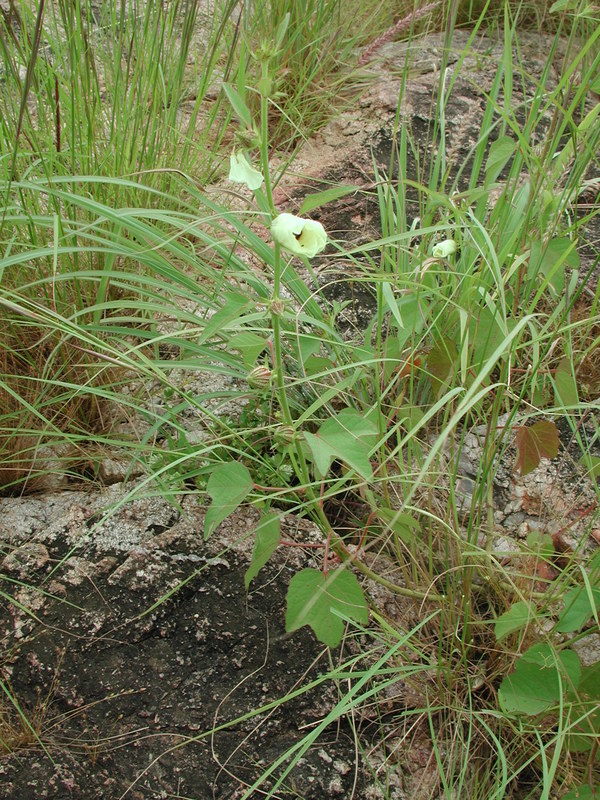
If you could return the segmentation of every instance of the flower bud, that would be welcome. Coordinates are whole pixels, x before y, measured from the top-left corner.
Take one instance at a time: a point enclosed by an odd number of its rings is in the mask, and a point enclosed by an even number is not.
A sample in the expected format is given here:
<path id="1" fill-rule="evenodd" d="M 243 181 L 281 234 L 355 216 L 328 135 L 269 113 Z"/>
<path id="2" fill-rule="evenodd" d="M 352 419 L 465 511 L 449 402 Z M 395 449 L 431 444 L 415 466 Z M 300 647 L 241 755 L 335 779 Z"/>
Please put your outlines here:
<path id="1" fill-rule="evenodd" d="M 254 126 L 248 127 L 236 131 L 234 135 L 234 142 L 244 150 L 252 150 L 260 147 L 260 135 Z"/>
<path id="2" fill-rule="evenodd" d="M 259 80 L 257 86 L 258 90 L 263 97 L 270 97 L 273 89 L 273 83 L 271 79 L 268 75 L 263 75 Z"/>
<path id="3" fill-rule="evenodd" d="M 246 377 L 247 382 L 251 387 L 259 389 L 264 389 L 269 387 L 271 383 L 273 373 L 266 365 L 257 365 L 250 371 Z"/>
<path id="4" fill-rule="evenodd" d="M 457 249 L 457 245 L 455 241 L 451 239 L 447 239 L 440 242 L 433 247 L 432 251 L 432 255 L 436 258 L 445 258 L 456 253 Z"/>
<path id="5" fill-rule="evenodd" d="M 272 314 L 280 317 L 284 315 L 285 311 L 285 301 L 281 299 L 272 299 L 269 306 L 269 309 Z"/>
<path id="6" fill-rule="evenodd" d="M 286 446 L 293 443 L 295 439 L 296 435 L 295 429 L 291 426 L 281 425 L 275 430 L 274 437 L 275 443 Z"/>

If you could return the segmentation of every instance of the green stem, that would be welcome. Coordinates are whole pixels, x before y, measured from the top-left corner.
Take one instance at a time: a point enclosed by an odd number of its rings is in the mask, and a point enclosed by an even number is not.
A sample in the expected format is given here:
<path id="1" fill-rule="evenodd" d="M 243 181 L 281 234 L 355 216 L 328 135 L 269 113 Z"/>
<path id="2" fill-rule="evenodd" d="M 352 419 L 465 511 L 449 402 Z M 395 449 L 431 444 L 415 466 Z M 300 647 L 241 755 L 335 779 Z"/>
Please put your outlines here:
<path id="1" fill-rule="evenodd" d="M 379 575 L 353 556 L 333 529 L 323 509 L 320 499 L 314 492 L 310 484 L 310 472 L 300 442 L 295 443 L 295 456 L 292 461 L 296 473 L 304 485 L 310 511 L 315 513 L 336 554 L 345 562 L 350 562 L 358 571 L 393 593 L 421 600 L 428 599 L 439 602 L 445 599 L 439 594 L 415 591 L 395 584 Z M 273 332 L 274 367 L 276 374 L 277 395 L 283 423 L 287 426 L 295 427 L 285 389 L 282 348 L 281 305 L 280 293 L 281 289 L 282 262 L 280 245 L 274 241 L 273 292 L 271 306 L 271 321 Z M 268 96 L 261 92 L 260 124 L 261 128 L 260 145 L 261 165 L 265 183 L 265 193 L 271 217 L 276 216 L 269 169 L 268 136 Z M 268 85 L 268 63 L 263 61 L 262 68 L 263 84 Z"/>
<path id="2" fill-rule="evenodd" d="M 261 122 L 260 143 L 261 163 L 265 184 L 265 191 L 270 213 L 272 217 L 276 217 L 276 212 L 273 200 L 272 189 L 269 168 L 269 159 L 268 144 L 269 140 L 268 129 L 268 97 L 263 93 L 261 93 L 260 124 Z M 268 63 L 263 62 L 262 69 L 263 84 L 268 85 Z"/>

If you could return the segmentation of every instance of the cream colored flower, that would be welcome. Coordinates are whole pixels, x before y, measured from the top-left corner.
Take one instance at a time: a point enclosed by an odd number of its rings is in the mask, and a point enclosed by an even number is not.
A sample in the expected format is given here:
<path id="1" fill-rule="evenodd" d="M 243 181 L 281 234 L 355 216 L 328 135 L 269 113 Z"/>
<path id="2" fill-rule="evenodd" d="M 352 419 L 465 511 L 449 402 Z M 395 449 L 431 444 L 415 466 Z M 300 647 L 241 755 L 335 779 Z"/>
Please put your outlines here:
<path id="1" fill-rule="evenodd" d="M 455 241 L 451 239 L 447 239 L 440 242 L 433 247 L 432 251 L 432 255 L 436 258 L 445 258 L 457 252 L 457 245 Z"/>
<path id="2" fill-rule="evenodd" d="M 263 182 L 263 177 L 262 173 L 251 165 L 243 152 L 234 152 L 230 157 L 230 163 L 229 180 L 233 182 L 245 184 L 252 191 L 259 189 Z"/>
<path id="3" fill-rule="evenodd" d="M 321 223 L 313 220 L 306 219 L 287 213 L 282 213 L 275 218 L 271 225 L 271 234 L 274 241 L 278 243 L 285 249 L 291 253 L 311 258 L 323 250 L 327 243 L 327 234 Z"/>

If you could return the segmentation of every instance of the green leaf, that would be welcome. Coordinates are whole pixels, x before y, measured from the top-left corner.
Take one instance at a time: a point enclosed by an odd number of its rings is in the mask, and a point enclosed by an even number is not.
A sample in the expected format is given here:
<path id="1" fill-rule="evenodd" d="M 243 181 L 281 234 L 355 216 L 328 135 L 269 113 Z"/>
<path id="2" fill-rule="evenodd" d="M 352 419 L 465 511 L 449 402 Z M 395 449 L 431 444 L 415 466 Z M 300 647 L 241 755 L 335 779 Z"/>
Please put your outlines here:
<path id="1" fill-rule="evenodd" d="M 310 336 L 305 334 L 299 334 L 294 340 L 295 349 L 298 359 L 303 363 L 312 355 L 318 354 L 321 348 L 321 339 L 314 335 Z"/>
<path id="2" fill-rule="evenodd" d="M 534 612 L 529 602 L 524 600 L 516 602 L 511 608 L 497 619 L 495 625 L 495 636 L 498 641 L 510 634 L 525 627 L 534 617 Z"/>
<path id="3" fill-rule="evenodd" d="M 320 571 L 310 568 L 305 569 L 294 575 L 290 583 L 287 595 L 286 630 L 291 633 L 305 625 L 310 626 L 319 640 L 330 647 L 338 646 L 344 631 L 344 621 L 342 617 L 353 619 L 362 625 L 368 623 L 368 609 L 361 587 L 356 577 L 346 569 L 342 567 L 328 572 L 326 576 Z"/>
<path id="4" fill-rule="evenodd" d="M 583 785 L 573 789 L 563 796 L 562 800 L 597 800 L 596 792 L 588 785 Z"/>
<path id="5" fill-rule="evenodd" d="M 522 476 L 528 474 L 538 466 L 542 457 L 555 458 L 558 452 L 559 441 L 558 430 L 553 422 L 542 420 L 528 427 L 515 427 L 518 455 L 516 467 L 520 470 Z"/>
<path id="6" fill-rule="evenodd" d="M 501 136 L 491 144 L 485 168 L 485 182 L 486 186 L 492 184 L 513 155 L 517 147 L 517 142 L 509 136 Z"/>
<path id="7" fill-rule="evenodd" d="M 223 83 L 222 85 L 226 95 L 234 111 L 243 124 L 248 128 L 252 128 L 252 119 L 250 110 L 241 96 L 238 92 L 231 84 Z"/>
<path id="8" fill-rule="evenodd" d="M 208 321 L 202 333 L 198 338 L 197 343 L 200 344 L 208 340 L 215 334 L 219 332 L 231 322 L 238 318 L 246 308 L 250 306 L 252 302 L 247 295 L 231 292 L 225 293 L 223 307 L 216 311 Z"/>
<path id="9" fill-rule="evenodd" d="M 564 650 L 557 654 L 549 644 L 539 643 L 532 647 L 517 661 L 514 672 L 504 678 L 498 691 L 501 708 L 507 713 L 535 715 L 546 711 L 558 703 L 561 693 L 561 685 L 563 693 L 577 687 L 581 672 L 581 666 L 577 654 L 571 650 Z"/>
<path id="10" fill-rule="evenodd" d="M 354 192 L 359 191 L 359 187 L 355 186 L 340 185 L 329 188 L 320 192 L 310 194 L 305 197 L 297 215 L 302 216 L 321 206 Z"/>
<path id="11" fill-rule="evenodd" d="M 441 339 L 436 340 L 427 358 L 427 369 L 430 375 L 433 390 L 435 395 L 439 396 L 454 375 L 457 366 L 458 358 L 458 351 L 454 342 L 446 337 Z"/>
<path id="12" fill-rule="evenodd" d="M 372 420 L 354 409 L 344 409 L 337 416 L 327 419 L 320 427 L 316 435 L 306 432 L 304 436 L 312 454 L 315 466 L 320 476 L 324 477 L 328 472 L 332 459 L 338 458 L 352 468 L 362 477 L 366 479 L 371 479 L 373 475 L 369 457 L 377 442 L 378 436 L 378 428 Z"/>
<path id="13" fill-rule="evenodd" d="M 578 392 L 572 365 L 568 358 L 564 357 L 559 363 L 555 372 L 554 381 L 555 404 L 564 408 L 573 408 L 577 406 L 579 402 Z"/>
<path id="14" fill-rule="evenodd" d="M 249 472 L 245 466 L 237 462 L 233 461 L 218 465 L 212 472 L 207 484 L 207 493 L 213 499 L 205 515 L 204 536 L 205 541 L 210 537 L 218 525 L 222 522 L 241 504 L 253 487 L 253 482 Z"/>
<path id="15" fill-rule="evenodd" d="M 531 531 L 527 536 L 526 540 L 528 548 L 533 552 L 533 554 L 543 559 L 550 559 L 555 553 L 554 543 L 551 535 L 537 531 Z"/>
<path id="16" fill-rule="evenodd" d="M 278 27 L 274 37 L 274 48 L 275 52 L 279 51 L 282 45 L 287 31 L 291 16 L 290 12 L 287 12 L 284 16 Z"/>
<path id="17" fill-rule="evenodd" d="M 600 588 L 592 588 L 591 593 L 584 587 L 572 589 L 565 594 L 564 601 L 564 609 L 560 616 L 556 626 L 556 630 L 563 633 L 568 633 L 578 631 L 590 620 L 594 613 L 600 609 Z"/>
<path id="18" fill-rule="evenodd" d="M 506 331 L 500 327 L 502 320 L 499 310 L 493 311 L 487 306 L 483 306 L 479 311 L 470 316 L 469 331 L 472 351 L 471 366 L 477 373 L 484 363 L 507 338 Z"/>
<path id="19" fill-rule="evenodd" d="M 321 373 L 327 372 L 335 369 L 335 365 L 332 360 L 323 356 L 311 355 L 304 363 L 304 374 L 308 377 Z"/>
<path id="20" fill-rule="evenodd" d="M 600 703 L 600 660 L 589 665 L 582 670 L 581 677 L 578 686 L 578 694 L 585 699 L 592 700 Z M 597 712 L 600 714 L 600 704 Z"/>
<path id="21" fill-rule="evenodd" d="M 419 406 L 401 404 L 396 408 L 398 408 L 396 416 L 397 422 L 410 432 L 420 425 L 425 415 L 424 411 Z"/>
<path id="22" fill-rule="evenodd" d="M 523 228 L 531 201 L 532 186 L 530 180 L 526 179 L 517 191 L 510 197 L 510 205 L 498 204 L 498 213 L 503 213 L 503 223 L 499 232 L 500 240 L 496 249 L 498 261 L 501 265 L 514 251 L 523 236 Z"/>
<path id="23" fill-rule="evenodd" d="M 229 343 L 230 347 L 240 351 L 244 364 L 250 367 L 254 366 L 256 361 L 263 350 L 267 347 L 267 343 L 266 339 L 250 331 L 244 331 L 231 336 Z"/>
<path id="24" fill-rule="evenodd" d="M 575 726 L 569 736 L 568 743 L 569 750 L 573 752 L 589 752 L 594 742 L 600 733 L 600 662 L 596 662 L 582 669 L 581 676 L 576 692 L 572 692 L 571 700 L 576 703 L 579 710 L 579 718 L 575 720 Z"/>
<path id="25" fill-rule="evenodd" d="M 385 281 L 382 285 L 383 296 L 387 307 L 392 314 L 393 322 L 398 331 L 398 347 L 401 351 L 410 337 L 421 333 L 424 327 L 428 312 L 428 305 L 417 295 L 410 294 L 398 297 L 394 295 L 392 286 Z"/>
<path id="26" fill-rule="evenodd" d="M 529 266 L 529 275 L 535 279 L 540 271 L 556 294 L 563 294 L 565 287 L 565 269 L 569 267 L 575 269 L 579 268 L 579 257 L 575 248 L 575 243 L 567 237 L 554 237 L 546 243 L 538 241 L 532 242 Z"/>
<path id="27" fill-rule="evenodd" d="M 250 583 L 269 559 L 278 546 L 280 539 L 280 518 L 279 514 L 271 513 L 266 513 L 262 515 L 255 533 L 256 533 L 251 563 L 245 574 L 245 583 L 246 591 L 248 590 Z"/>
<path id="28" fill-rule="evenodd" d="M 416 536 L 420 530 L 420 523 L 407 513 L 401 513 L 392 509 L 384 507 L 380 507 L 376 509 L 376 516 L 383 524 L 391 529 L 398 537 L 402 541 L 409 546 L 414 544 Z"/>

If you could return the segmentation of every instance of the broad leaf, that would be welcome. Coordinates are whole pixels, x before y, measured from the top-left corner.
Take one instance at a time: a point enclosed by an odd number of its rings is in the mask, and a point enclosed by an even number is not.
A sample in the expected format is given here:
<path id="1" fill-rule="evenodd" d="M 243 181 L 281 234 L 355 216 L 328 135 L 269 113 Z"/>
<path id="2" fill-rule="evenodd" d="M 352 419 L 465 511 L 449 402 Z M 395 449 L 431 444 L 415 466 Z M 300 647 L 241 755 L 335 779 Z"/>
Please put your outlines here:
<path id="1" fill-rule="evenodd" d="M 267 562 L 279 544 L 280 538 L 280 515 L 273 513 L 265 513 L 261 518 L 255 533 L 255 540 L 251 563 L 245 574 L 245 585 L 247 591 L 250 583 L 260 570 Z"/>
<path id="2" fill-rule="evenodd" d="M 420 333 L 423 329 L 426 316 L 426 307 L 419 295 L 411 294 L 400 296 L 396 296 L 391 285 L 383 281 L 382 291 L 386 306 L 390 310 L 394 322 L 397 327 L 399 347 L 402 349 L 409 337 Z"/>
<path id="3" fill-rule="evenodd" d="M 558 452 L 559 440 L 558 431 L 554 423 L 542 420 L 527 427 L 516 427 L 516 434 L 518 454 L 516 467 L 520 470 L 521 475 L 526 475 L 535 469 L 539 464 L 542 457 L 555 458 Z"/>
<path id="4" fill-rule="evenodd" d="M 527 536 L 526 540 L 528 548 L 532 551 L 534 555 L 544 559 L 549 559 L 554 555 L 555 551 L 554 542 L 552 536 L 549 534 L 538 531 L 531 531 Z"/>
<path id="5" fill-rule="evenodd" d="M 424 411 L 419 406 L 401 404 L 397 408 L 396 421 L 400 424 L 408 431 L 411 431 L 420 426 L 425 415 Z M 400 399 L 404 399 L 402 395 Z"/>
<path id="6" fill-rule="evenodd" d="M 573 789 L 563 796 L 562 800 L 597 800 L 596 792 L 588 785 L 583 785 Z"/>
<path id="7" fill-rule="evenodd" d="M 304 372 L 307 377 L 311 377 L 320 373 L 329 372 L 335 369 L 335 363 L 330 359 L 323 356 L 311 355 L 304 363 Z"/>
<path id="8" fill-rule="evenodd" d="M 501 203 L 498 204 L 498 213 L 503 214 L 503 223 L 499 232 L 500 240 L 496 249 L 498 261 L 501 265 L 507 259 L 509 254 L 514 253 L 518 243 L 521 239 L 523 234 L 523 224 L 528 212 L 531 200 L 532 187 L 531 180 L 526 179 L 517 191 L 512 195 L 510 205 L 505 206 Z M 494 215 L 495 209 L 491 214 Z"/>
<path id="9" fill-rule="evenodd" d="M 581 458 L 579 462 L 586 470 L 588 476 L 596 479 L 600 477 L 600 457 L 591 455 L 586 453 Z"/>
<path id="10" fill-rule="evenodd" d="M 301 217 L 317 208 L 351 193 L 359 191 L 359 187 L 350 185 L 335 186 L 317 193 L 310 194 L 305 197 L 298 213 Z"/>
<path id="11" fill-rule="evenodd" d="M 224 327 L 240 316 L 244 310 L 250 306 L 252 302 L 247 295 L 231 292 L 225 294 L 225 301 L 223 307 L 218 310 L 208 321 L 203 332 L 198 338 L 198 345 L 208 340 L 217 333 L 221 332 Z"/>
<path id="12" fill-rule="evenodd" d="M 375 423 L 354 409 L 344 409 L 337 416 L 327 419 L 320 427 L 317 434 L 305 433 L 305 439 L 310 449 L 316 469 L 322 478 L 326 475 L 333 459 L 338 458 L 353 469 L 365 479 L 372 479 L 372 469 L 369 457 L 377 442 L 378 436 L 378 430 Z"/>
<path id="13" fill-rule="evenodd" d="M 596 662 L 582 669 L 581 676 L 576 693 L 572 692 L 572 700 L 576 702 L 580 711 L 574 729 L 569 736 L 568 743 L 569 750 L 573 752 L 589 752 L 600 733 L 600 662 Z"/>
<path id="14" fill-rule="evenodd" d="M 229 343 L 230 347 L 240 351 L 244 364 L 250 367 L 254 366 L 259 356 L 267 346 L 267 340 L 263 337 L 250 331 L 243 331 L 230 337 Z"/>
<path id="15" fill-rule="evenodd" d="M 368 608 L 360 585 L 354 574 L 342 567 L 328 572 L 326 576 L 320 571 L 310 568 L 305 569 L 294 575 L 290 583 L 287 595 L 286 630 L 291 633 L 305 625 L 310 626 L 319 640 L 330 647 L 336 647 L 341 640 L 344 630 L 344 617 L 352 619 L 362 624 L 368 623 Z"/>
<path id="16" fill-rule="evenodd" d="M 317 336 L 310 336 L 303 334 L 301 334 L 294 338 L 294 343 L 297 357 L 300 362 L 303 363 L 311 356 L 319 353 L 321 346 L 321 339 Z"/>
<path id="17" fill-rule="evenodd" d="M 491 144 L 485 168 L 485 185 L 488 186 L 496 180 L 502 170 L 509 161 L 515 152 L 518 143 L 512 138 L 508 136 L 501 136 Z"/>
<path id="18" fill-rule="evenodd" d="M 565 356 L 559 363 L 555 372 L 554 379 L 555 401 L 556 405 L 566 408 L 572 408 L 576 407 L 579 401 L 577 386 L 574 376 L 571 362 Z"/>
<path id="19" fill-rule="evenodd" d="M 207 491 L 212 500 L 205 517 L 204 536 L 205 541 L 210 537 L 218 525 L 222 522 L 241 504 L 253 487 L 253 482 L 249 472 L 245 466 L 237 462 L 233 461 L 218 465 L 213 471 L 207 483 Z"/>
<path id="20" fill-rule="evenodd" d="M 590 594 L 584 586 L 580 588 L 575 588 L 566 593 L 564 600 L 565 607 L 559 618 L 558 622 L 556 626 L 556 630 L 563 633 L 568 633 L 578 631 L 590 620 L 594 613 L 600 609 L 600 588 L 592 588 Z"/>
<path id="21" fill-rule="evenodd" d="M 506 612 L 499 617 L 495 624 L 495 634 L 497 641 L 512 633 L 523 628 L 535 617 L 531 606 L 529 602 L 523 600 L 517 602 Z"/>
<path id="22" fill-rule="evenodd" d="M 507 341 L 507 335 L 516 324 L 515 320 L 509 319 L 504 323 L 499 309 L 493 311 L 486 305 L 471 315 L 469 322 L 469 332 L 471 356 L 471 370 L 478 374 L 485 363 L 500 346 Z M 507 354 L 511 345 L 507 345 Z M 504 353 L 499 357 L 505 357 Z"/>
<path id="23" fill-rule="evenodd" d="M 454 374 L 457 366 L 458 358 L 458 352 L 455 343 L 446 337 L 435 342 L 427 358 L 427 369 L 430 375 L 433 390 L 435 395 L 439 396 Z"/>
<path id="24" fill-rule="evenodd" d="M 575 244 L 569 237 L 553 237 L 546 243 L 536 241 L 532 242 L 529 266 L 529 273 L 532 278 L 536 278 L 540 272 L 557 295 L 562 293 L 565 288 L 565 272 L 566 268 L 578 269 L 579 265 L 579 257 L 575 248 Z"/>
<path id="25" fill-rule="evenodd" d="M 514 672 L 504 678 L 498 691 L 501 708 L 507 713 L 534 715 L 544 712 L 558 703 L 561 694 L 577 687 L 581 673 L 580 659 L 573 650 L 565 650 L 557 654 L 549 644 L 540 643 L 532 647 L 517 661 Z"/>

